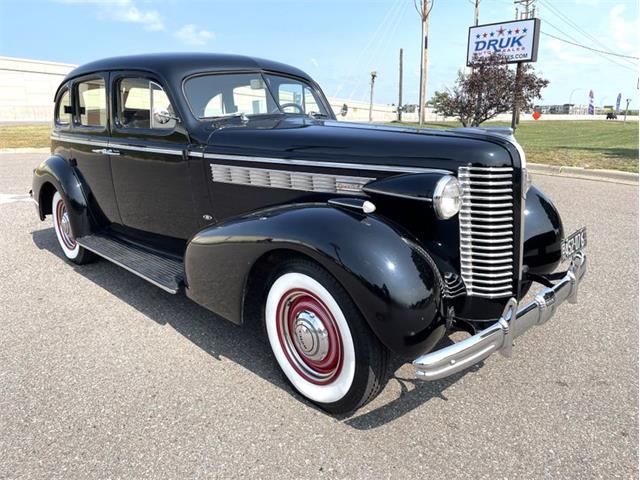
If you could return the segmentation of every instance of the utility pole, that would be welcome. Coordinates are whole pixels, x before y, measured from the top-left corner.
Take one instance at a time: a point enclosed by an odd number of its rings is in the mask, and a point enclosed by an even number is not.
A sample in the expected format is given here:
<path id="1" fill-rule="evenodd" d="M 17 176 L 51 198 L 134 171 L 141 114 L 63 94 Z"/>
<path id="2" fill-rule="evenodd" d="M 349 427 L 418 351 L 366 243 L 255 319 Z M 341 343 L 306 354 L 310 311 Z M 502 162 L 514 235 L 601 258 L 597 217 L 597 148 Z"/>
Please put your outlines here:
<path id="1" fill-rule="evenodd" d="M 520 111 L 520 87 L 522 79 L 522 70 L 523 66 L 522 62 L 518 62 L 516 69 L 516 76 L 514 90 L 514 105 L 512 115 L 511 127 L 514 133 L 519 123 Z M 535 0 L 514 0 L 514 3 L 516 11 L 516 20 L 521 20 L 533 18 L 535 14 Z M 524 8 L 523 12 L 519 10 L 519 7 Z"/>
<path id="2" fill-rule="evenodd" d="M 403 101 L 402 97 L 403 93 L 403 50 L 401 47 L 399 54 L 399 90 L 397 110 L 397 118 L 398 122 L 402 122 L 402 109 Z"/>
<path id="3" fill-rule="evenodd" d="M 428 48 L 428 40 L 429 16 L 435 0 L 414 0 L 414 5 L 421 19 L 422 25 L 422 37 L 420 82 L 419 99 L 419 124 L 421 128 L 424 123 L 426 106 L 427 82 Z"/>
<path id="4" fill-rule="evenodd" d="M 630 101 L 631 103 L 631 98 L 627 98 L 626 101 L 626 105 L 624 119 L 624 123 L 626 124 L 627 117 Z"/>
<path id="5" fill-rule="evenodd" d="M 370 95 L 369 116 L 369 122 L 371 123 L 373 120 L 373 108 L 374 88 L 375 80 L 377 76 L 377 72 L 376 71 L 372 71 L 370 75 L 371 75 L 370 91 Z"/>
<path id="6" fill-rule="evenodd" d="M 475 2 L 474 16 L 474 20 L 475 26 L 478 26 L 479 24 L 480 10 L 480 1 L 482 0 L 474 0 Z"/>

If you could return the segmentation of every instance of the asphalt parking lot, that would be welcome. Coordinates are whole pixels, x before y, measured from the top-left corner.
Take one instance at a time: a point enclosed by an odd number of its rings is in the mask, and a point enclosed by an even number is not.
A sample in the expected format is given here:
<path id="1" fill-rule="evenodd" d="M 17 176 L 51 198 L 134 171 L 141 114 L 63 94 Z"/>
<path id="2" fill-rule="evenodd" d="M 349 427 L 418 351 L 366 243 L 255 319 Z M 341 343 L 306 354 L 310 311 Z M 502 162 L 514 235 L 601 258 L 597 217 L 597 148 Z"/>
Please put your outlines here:
<path id="1" fill-rule="evenodd" d="M 638 478 L 638 187 L 539 175 L 533 179 L 559 206 L 568 232 L 586 224 L 589 230 L 589 272 L 580 292 L 579 305 L 565 305 L 553 320 L 518 339 L 511 360 L 494 355 L 480 367 L 432 384 L 415 382 L 408 364 L 399 367 L 378 399 L 347 418 L 333 418 L 299 400 L 284 383 L 265 344 L 253 329 L 237 327 L 180 296 L 170 295 L 105 260 L 79 268 L 63 260 L 50 221 L 39 222 L 33 204 L 20 197 L 30 189 L 31 170 L 46 154 L 0 154 L 0 464 L 0 478 L 526 478 Z"/>

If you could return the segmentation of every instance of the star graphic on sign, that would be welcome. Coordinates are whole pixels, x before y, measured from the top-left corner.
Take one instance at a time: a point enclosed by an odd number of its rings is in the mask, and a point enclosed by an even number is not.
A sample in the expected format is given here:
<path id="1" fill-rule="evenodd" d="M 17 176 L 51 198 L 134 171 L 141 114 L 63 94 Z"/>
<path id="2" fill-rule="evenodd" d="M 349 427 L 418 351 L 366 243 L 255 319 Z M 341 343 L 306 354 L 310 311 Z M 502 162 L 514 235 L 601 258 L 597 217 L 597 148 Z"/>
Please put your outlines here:
<path id="1" fill-rule="evenodd" d="M 486 38 L 487 37 L 487 33 L 485 31 L 483 34 L 483 38 Z"/>
<path id="2" fill-rule="evenodd" d="M 491 38 L 492 37 L 494 36 L 494 32 L 492 31 L 490 34 Z"/>
<path id="3" fill-rule="evenodd" d="M 506 32 L 510 35 L 512 34 L 512 30 L 510 29 Z"/>
<path id="4" fill-rule="evenodd" d="M 478 40 L 480 38 L 480 34 L 477 34 L 476 37 Z"/>
<path id="5" fill-rule="evenodd" d="M 522 31 L 524 32 L 522 33 L 524 33 L 528 32 L 527 31 L 526 27 L 525 29 L 524 27 Z"/>
<path id="6" fill-rule="evenodd" d="M 516 30 L 515 30 L 516 35 L 517 34 L 521 31 L 517 28 Z"/>
<path id="7" fill-rule="evenodd" d="M 504 35 L 504 33 L 505 31 L 503 27 L 501 26 L 499 30 L 498 31 L 499 35 Z"/>

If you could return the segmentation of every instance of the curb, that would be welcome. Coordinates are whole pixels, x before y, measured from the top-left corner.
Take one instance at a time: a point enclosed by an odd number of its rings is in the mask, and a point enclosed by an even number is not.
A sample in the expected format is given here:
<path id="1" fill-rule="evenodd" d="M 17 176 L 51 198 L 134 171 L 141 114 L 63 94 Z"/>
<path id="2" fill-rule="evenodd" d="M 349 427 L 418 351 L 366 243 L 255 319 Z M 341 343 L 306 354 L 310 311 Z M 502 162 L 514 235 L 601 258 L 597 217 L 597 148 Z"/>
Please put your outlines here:
<path id="1" fill-rule="evenodd" d="M 49 147 L 31 148 L 33 147 L 26 147 L 22 148 L 0 148 L 0 153 L 47 153 L 51 151 Z"/>
<path id="2" fill-rule="evenodd" d="M 639 185 L 639 175 L 635 173 L 601 169 L 586 169 L 582 167 L 562 166 L 556 166 L 530 163 L 527 168 L 532 174 L 536 174 L 599 181 L 637 186 Z"/>

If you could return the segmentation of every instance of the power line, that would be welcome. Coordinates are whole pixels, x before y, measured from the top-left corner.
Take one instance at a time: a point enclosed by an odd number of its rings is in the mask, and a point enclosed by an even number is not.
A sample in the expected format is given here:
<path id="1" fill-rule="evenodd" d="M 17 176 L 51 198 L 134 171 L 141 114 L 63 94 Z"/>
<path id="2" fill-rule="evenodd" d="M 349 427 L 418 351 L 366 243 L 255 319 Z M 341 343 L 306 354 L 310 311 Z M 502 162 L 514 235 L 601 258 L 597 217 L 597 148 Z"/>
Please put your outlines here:
<path id="1" fill-rule="evenodd" d="M 636 60 L 640 60 L 640 58 L 632 56 L 620 54 L 608 51 L 601 50 L 595 49 L 579 43 L 573 42 L 545 32 L 540 32 L 543 34 L 550 37 L 563 42 L 576 46 L 592 51 L 603 54 L 608 55 Z"/>
<path id="2" fill-rule="evenodd" d="M 616 60 L 610 57 L 598 52 L 593 52 L 595 53 L 608 61 L 617 65 L 622 68 L 636 72 L 636 68 L 632 68 L 627 65 L 623 64 Z M 557 27 L 547 20 L 546 19 L 542 19 L 545 23 L 553 28 L 557 31 L 565 35 L 578 44 L 580 42 L 577 39 L 563 30 Z M 622 60 L 628 62 L 630 60 Z"/>
<path id="3" fill-rule="evenodd" d="M 550 13 L 552 14 L 596 45 L 599 45 L 603 49 L 603 53 L 610 54 L 616 54 L 607 48 L 609 47 L 606 45 L 599 39 L 581 27 L 569 17 L 553 5 L 547 0 L 540 0 L 545 7 L 549 9 Z M 636 68 L 637 65 L 627 60 L 622 60 Z M 620 54 L 615 56 L 621 56 Z"/>

